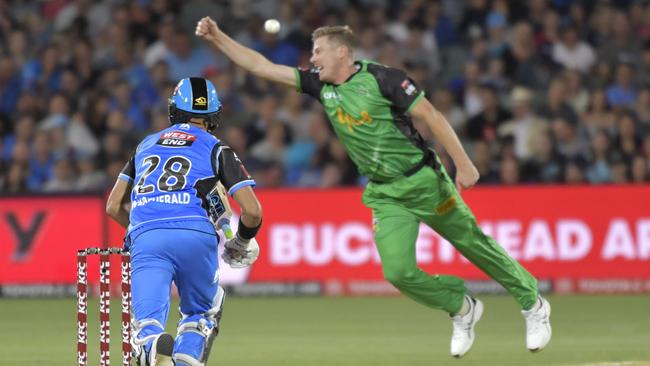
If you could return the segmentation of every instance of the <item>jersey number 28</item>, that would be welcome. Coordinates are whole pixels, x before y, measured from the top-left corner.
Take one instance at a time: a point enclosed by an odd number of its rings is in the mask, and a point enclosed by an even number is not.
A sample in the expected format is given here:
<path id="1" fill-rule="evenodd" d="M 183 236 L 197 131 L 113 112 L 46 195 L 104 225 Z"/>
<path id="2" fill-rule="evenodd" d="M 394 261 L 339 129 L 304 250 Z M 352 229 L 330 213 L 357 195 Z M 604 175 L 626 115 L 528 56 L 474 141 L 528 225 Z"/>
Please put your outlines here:
<path id="1" fill-rule="evenodd" d="M 184 189 L 186 182 L 186 177 L 190 170 L 191 166 L 191 162 L 186 158 L 182 156 L 172 156 L 166 160 L 162 168 L 163 172 L 158 179 L 157 184 L 158 191 L 166 192 Z M 146 170 L 134 188 L 137 194 L 147 194 L 153 192 L 156 187 L 154 184 L 145 184 L 148 178 L 156 169 L 160 164 L 161 158 L 155 154 L 144 158 L 142 167 L 147 169 Z"/>

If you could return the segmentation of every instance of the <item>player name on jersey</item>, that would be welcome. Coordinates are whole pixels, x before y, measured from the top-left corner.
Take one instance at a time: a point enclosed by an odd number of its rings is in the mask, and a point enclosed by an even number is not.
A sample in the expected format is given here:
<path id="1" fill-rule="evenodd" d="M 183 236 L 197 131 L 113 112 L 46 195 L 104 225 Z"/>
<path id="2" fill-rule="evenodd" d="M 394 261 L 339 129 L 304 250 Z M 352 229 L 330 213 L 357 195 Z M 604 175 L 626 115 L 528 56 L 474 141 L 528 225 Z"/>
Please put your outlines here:
<path id="1" fill-rule="evenodd" d="M 157 142 L 158 145 L 162 145 L 172 147 L 182 147 L 191 146 L 196 139 L 195 135 L 183 132 L 175 131 L 165 132 L 161 134 L 160 138 Z"/>
<path id="2" fill-rule="evenodd" d="M 186 192 L 176 193 L 164 194 L 153 197 L 142 197 L 132 202 L 132 207 L 134 208 L 139 206 L 143 206 L 151 202 L 154 202 L 170 204 L 189 204 L 191 199 L 190 194 Z"/>

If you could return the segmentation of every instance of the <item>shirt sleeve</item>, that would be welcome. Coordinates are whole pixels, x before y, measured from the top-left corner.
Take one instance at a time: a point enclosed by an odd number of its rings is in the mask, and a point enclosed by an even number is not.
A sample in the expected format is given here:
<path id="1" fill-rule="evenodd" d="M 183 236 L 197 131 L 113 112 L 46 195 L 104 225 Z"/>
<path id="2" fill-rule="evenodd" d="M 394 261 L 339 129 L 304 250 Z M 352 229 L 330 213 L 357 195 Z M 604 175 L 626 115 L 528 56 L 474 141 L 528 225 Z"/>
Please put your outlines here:
<path id="1" fill-rule="evenodd" d="M 414 107 L 417 101 L 424 96 L 424 93 L 408 75 L 404 71 L 397 69 L 380 65 L 369 65 L 368 68 L 378 81 L 379 87 L 382 94 L 385 98 L 389 100 L 394 107 L 400 110 L 408 112 Z"/>
<path id="2" fill-rule="evenodd" d="M 256 183 L 248 172 L 239 158 L 233 150 L 229 146 L 221 145 L 217 154 L 217 173 L 219 179 L 231 196 L 238 190 L 247 186 L 256 186 Z"/>
<path id="3" fill-rule="evenodd" d="M 132 155 L 131 157 L 124 166 L 119 175 L 118 174 L 118 179 L 120 179 L 125 181 L 129 183 L 133 183 L 135 176 L 135 169 L 134 156 L 136 155 Z"/>
<path id="4" fill-rule="evenodd" d="M 294 70 L 296 77 L 296 91 L 307 94 L 320 100 L 320 92 L 324 84 L 319 79 L 319 71 L 313 68 L 308 70 L 300 68 L 295 68 Z"/>

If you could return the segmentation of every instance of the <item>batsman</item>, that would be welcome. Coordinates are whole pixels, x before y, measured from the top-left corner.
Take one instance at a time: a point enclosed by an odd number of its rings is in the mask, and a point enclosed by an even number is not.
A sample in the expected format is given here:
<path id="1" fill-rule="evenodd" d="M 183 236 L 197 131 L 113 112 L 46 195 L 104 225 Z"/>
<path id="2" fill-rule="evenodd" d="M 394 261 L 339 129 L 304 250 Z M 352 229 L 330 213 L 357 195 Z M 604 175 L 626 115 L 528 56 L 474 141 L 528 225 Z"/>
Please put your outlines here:
<path id="1" fill-rule="evenodd" d="M 420 223 L 424 222 L 447 240 L 471 262 L 507 289 L 519 304 L 526 322 L 526 346 L 532 352 L 542 350 L 551 339 L 550 304 L 538 294 L 537 280 L 506 252 L 499 244 L 480 229 L 473 214 L 459 194 L 459 190 L 473 187 L 480 175 L 444 116 L 431 105 L 417 85 L 403 71 L 365 60 L 354 60 L 354 34 L 347 26 L 327 26 L 316 29 L 312 35 L 312 70 L 305 70 L 272 63 L 260 54 L 236 42 L 221 30 L 211 18 L 206 17 L 197 22 L 196 35 L 208 41 L 240 67 L 259 77 L 292 87 L 317 99 L 322 105 L 338 137 L 361 173 L 369 179 L 363 195 L 363 203 L 373 211 L 374 237 L 381 258 L 384 277 L 404 295 L 423 305 L 448 312 L 451 316 L 453 327 L 450 351 L 453 357 L 461 357 L 469 351 L 474 341 L 474 329 L 483 312 L 483 303 L 469 295 L 462 279 L 451 275 L 427 274 L 416 266 L 415 244 Z M 452 158 L 456 168 L 455 182 L 450 178 L 437 156 L 414 127 L 412 117 L 424 121 Z"/>
<path id="2" fill-rule="evenodd" d="M 170 127 L 144 137 L 121 172 L 107 201 L 107 213 L 127 230 L 125 246 L 131 253 L 132 304 L 135 323 L 132 338 L 135 359 L 138 366 L 204 366 L 207 362 L 212 345 L 218 333 L 225 296 L 224 290 L 219 284 L 219 266 L 217 250 L 219 238 L 214 228 L 224 228 L 222 223 L 228 201 L 218 190 L 221 183 L 241 209 L 237 233 L 223 244 L 225 249 L 221 258 L 233 268 L 250 266 L 258 258 L 259 250 L 255 237 L 261 225 L 261 206 L 253 190 L 256 184 L 232 149 L 211 134 L 220 120 L 221 103 L 214 85 L 207 79 L 192 77 L 180 80 L 168 101 Z M 176 284 L 180 299 L 179 309 L 181 314 L 176 338 L 164 332 L 170 305 L 171 282 Z"/>

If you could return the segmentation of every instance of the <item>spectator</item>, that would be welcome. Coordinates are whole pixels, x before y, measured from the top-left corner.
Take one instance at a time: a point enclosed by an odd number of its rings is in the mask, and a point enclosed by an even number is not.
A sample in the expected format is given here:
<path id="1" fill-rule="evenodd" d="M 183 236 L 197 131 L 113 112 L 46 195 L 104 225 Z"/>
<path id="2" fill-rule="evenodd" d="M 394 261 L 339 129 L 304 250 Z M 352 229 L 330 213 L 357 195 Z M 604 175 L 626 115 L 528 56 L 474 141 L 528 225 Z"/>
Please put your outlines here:
<path id="1" fill-rule="evenodd" d="M 609 136 L 606 132 L 600 130 L 594 134 L 591 140 L 591 156 L 589 164 L 586 171 L 586 178 L 591 183 L 597 184 L 610 182 L 612 178 L 609 163 L 611 152 L 611 144 Z"/>
<path id="2" fill-rule="evenodd" d="M 530 159 L 526 160 L 524 164 L 522 177 L 524 181 L 540 183 L 559 183 L 562 179 L 562 169 L 563 161 L 561 156 L 559 156 L 553 145 L 553 141 L 549 133 L 542 133 L 533 137 L 533 153 Z"/>
<path id="3" fill-rule="evenodd" d="M 22 71 L 22 89 L 27 90 L 38 90 L 42 93 L 50 93 L 58 90 L 62 70 L 62 66 L 60 62 L 60 51 L 58 45 L 53 43 L 44 47 L 38 54 L 38 59 L 32 59 L 25 64 Z"/>
<path id="4" fill-rule="evenodd" d="M 513 31 L 513 35 L 508 48 L 503 56 L 507 76 L 510 77 L 515 84 L 531 88 L 536 88 L 543 85 L 543 80 L 549 79 L 547 73 L 541 62 L 536 46 L 533 29 L 530 23 L 522 21 L 515 25 Z"/>
<path id="5" fill-rule="evenodd" d="M 80 38 L 74 43 L 72 54 L 72 58 L 69 67 L 74 70 L 76 75 L 77 75 L 83 80 L 82 84 L 82 88 L 90 88 L 95 82 L 99 72 L 95 67 L 93 56 L 94 51 L 90 40 L 84 38 Z"/>
<path id="6" fill-rule="evenodd" d="M 61 75 L 60 86 L 58 92 L 60 93 L 70 100 L 78 100 L 78 102 L 83 102 L 83 95 L 81 91 L 81 87 L 79 79 L 75 72 L 71 68 L 67 68 L 63 70 Z"/>
<path id="7" fill-rule="evenodd" d="M 454 130 L 464 135 L 467 121 L 466 115 L 463 111 L 457 104 L 453 94 L 447 89 L 438 89 L 433 94 L 432 103 L 438 111 L 444 115 Z M 427 134 L 431 134 L 429 129 Z"/>
<path id="8" fill-rule="evenodd" d="M 584 172 L 586 167 L 586 161 L 581 157 L 575 157 L 577 158 L 570 159 L 565 166 L 564 173 L 564 181 L 569 184 L 574 185 L 580 185 L 586 183 L 585 176 Z"/>
<path id="9" fill-rule="evenodd" d="M 645 128 L 646 132 L 650 132 L 650 84 L 640 90 L 638 99 L 634 110 L 640 121 Z"/>
<path id="10" fill-rule="evenodd" d="M 119 132 L 114 131 L 110 131 L 105 134 L 102 140 L 102 144 L 99 157 L 104 166 L 112 162 L 122 160 L 123 162 L 129 152 L 130 151 L 124 149 L 123 142 L 123 135 Z"/>
<path id="11" fill-rule="evenodd" d="M 320 169 L 330 160 L 329 148 L 329 144 L 332 139 L 332 135 L 330 131 L 330 126 L 324 115 L 321 111 L 313 111 L 310 115 L 310 120 L 309 124 L 310 140 L 313 146 L 303 148 L 313 150 L 308 162 L 302 161 L 300 168 L 288 171 L 287 176 L 290 183 L 303 187 L 313 187 L 318 186 L 321 178 L 321 174 Z"/>
<path id="12" fill-rule="evenodd" d="M 635 103 L 637 96 L 637 92 L 633 85 L 633 68 L 631 64 L 622 63 L 617 66 L 615 83 L 607 89 L 607 99 L 609 104 L 613 107 L 624 107 L 631 106 Z"/>
<path id="13" fill-rule="evenodd" d="M 630 159 L 637 154 L 640 144 L 637 133 L 637 123 L 635 117 L 630 111 L 621 115 L 618 119 L 618 127 L 617 146 L 620 152 L 624 155 L 626 159 Z"/>
<path id="14" fill-rule="evenodd" d="M 74 153 L 86 156 L 94 156 L 99 152 L 100 146 L 99 142 L 92 133 L 85 122 L 81 113 L 77 112 L 72 117 L 69 125 L 66 131 L 66 144 Z"/>
<path id="15" fill-rule="evenodd" d="M 554 61 L 560 64 L 567 69 L 577 70 L 583 73 L 588 72 L 595 62 L 595 54 L 593 48 L 587 43 L 579 39 L 578 30 L 573 26 L 569 25 L 562 28 L 560 37 L 557 41 L 553 43 L 552 53 L 552 57 Z"/>
<path id="16" fill-rule="evenodd" d="M 93 156 L 89 155 L 80 155 L 78 162 L 79 177 L 76 183 L 74 190 L 85 192 L 101 192 L 104 190 L 109 188 L 107 184 L 109 182 L 104 171 L 98 170 Z"/>
<path id="17" fill-rule="evenodd" d="M 588 155 L 588 147 L 586 143 L 579 135 L 577 127 L 577 123 L 566 118 L 562 117 L 557 117 L 551 121 L 552 134 L 557 146 L 557 150 L 560 156 L 568 160 L 578 158 L 585 159 Z"/>
<path id="18" fill-rule="evenodd" d="M 402 58 L 412 64 L 421 65 L 421 68 L 427 70 L 427 75 L 436 75 L 440 69 L 440 57 L 435 37 L 430 33 L 426 33 L 426 25 L 418 21 L 411 21 L 408 26 L 408 35 L 406 39 L 401 45 L 401 51 Z"/>
<path id="19" fill-rule="evenodd" d="M 641 57 L 640 68 L 639 67 L 640 83 L 647 88 L 650 84 L 650 38 L 646 38 L 643 49 Z M 650 7 L 647 8 L 650 9 Z M 650 10 L 647 11 L 650 12 Z"/>
<path id="20" fill-rule="evenodd" d="M 223 69 L 225 66 L 225 61 L 221 58 L 217 58 L 213 52 L 203 47 L 193 48 L 189 37 L 192 33 L 182 29 L 176 29 L 171 39 L 170 52 L 164 60 L 169 65 L 169 75 L 172 80 L 180 80 L 185 77 L 192 76 L 200 76 L 205 74 L 207 70 L 212 68 Z"/>
<path id="21" fill-rule="evenodd" d="M 622 62 L 637 62 L 640 50 L 639 38 L 632 33 L 631 25 L 625 13 L 621 11 L 613 11 L 609 9 L 612 18 L 608 20 L 609 22 L 604 29 L 611 29 L 611 33 L 603 36 L 600 41 L 598 54 L 598 58 L 603 60 L 611 65 Z"/>
<path id="22" fill-rule="evenodd" d="M 531 147 L 534 136 L 543 133 L 547 128 L 546 123 L 532 111 L 532 100 L 533 96 L 531 91 L 522 87 L 515 87 L 511 93 L 511 97 L 513 109 L 513 119 L 502 124 L 497 130 L 498 136 L 504 138 L 510 135 L 514 140 L 514 152 L 517 158 L 524 160 L 529 158 L 532 152 Z"/>
<path id="23" fill-rule="evenodd" d="M 569 121 L 573 123 L 577 122 L 577 115 L 567 102 L 568 97 L 567 93 L 568 89 L 565 79 L 559 77 L 552 80 L 549 86 L 546 101 L 540 113 L 543 117 L 549 120 L 556 118 L 561 118 Z"/>
<path id="24" fill-rule="evenodd" d="M 644 158 L 650 162 L 650 134 L 646 134 L 643 140 L 642 155 L 643 153 Z"/>
<path id="25" fill-rule="evenodd" d="M 642 156 L 637 155 L 632 159 L 631 170 L 631 181 L 636 184 L 646 184 L 650 178 L 648 163 Z"/>
<path id="26" fill-rule="evenodd" d="M 591 134 L 592 134 L 599 130 L 606 130 L 611 135 L 615 134 L 616 126 L 616 119 L 614 114 L 610 109 L 605 92 L 601 89 L 592 91 L 586 112 L 580 117 L 581 125 Z"/>
<path id="27" fill-rule="evenodd" d="M 0 180 L 0 189 L 3 193 L 16 194 L 24 193 L 28 191 L 26 182 L 27 170 L 25 166 L 19 163 L 14 162 L 9 168 L 5 178 L 6 179 Z"/>
<path id="28" fill-rule="evenodd" d="M 630 182 L 629 174 L 629 168 L 627 163 L 625 159 L 621 155 L 617 155 L 611 160 L 610 167 L 612 175 L 612 183 L 617 184 L 625 184 Z"/>
<path id="29" fill-rule="evenodd" d="M 21 69 L 27 61 L 29 57 L 28 53 L 29 51 L 28 41 L 26 33 L 21 29 L 15 29 L 9 34 L 8 41 L 8 53 L 12 59 L 14 65 L 17 69 Z"/>
<path id="30" fill-rule="evenodd" d="M 248 159 L 248 154 L 249 150 L 248 147 L 249 143 L 248 136 L 245 131 L 241 126 L 229 126 L 222 135 L 225 143 L 233 149 L 237 154 L 241 160 L 245 162 L 245 166 L 250 166 L 246 162 Z"/>
<path id="31" fill-rule="evenodd" d="M 143 59 L 146 66 L 150 68 L 159 63 L 164 61 L 169 57 L 171 57 L 171 49 L 175 31 L 174 28 L 174 17 L 170 14 L 165 16 L 157 26 L 157 40 L 149 45 L 146 49 Z"/>
<path id="32" fill-rule="evenodd" d="M 284 160 L 286 131 L 286 127 L 282 123 L 274 121 L 267 125 L 266 135 L 263 139 L 251 147 L 251 156 L 265 163 L 277 163 L 281 164 Z"/>
<path id="33" fill-rule="evenodd" d="M 463 16 L 459 24 L 458 28 L 461 32 L 461 36 L 467 39 L 471 39 L 479 37 L 484 34 L 486 29 L 485 20 L 487 18 L 488 8 L 488 0 L 471 0 L 463 13 Z"/>
<path id="34" fill-rule="evenodd" d="M 285 173 L 282 165 L 278 163 L 270 163 L 260 170 L 258 175 L 256 175 L 256 180 L 259 186 L 265 188 L 278 188 L 283 187 Z"/>
<path id="35" fill-rule="evenodd" d="M 51 144 L 50 134 L 43 130 L 36 132 L 32 145 L 32 155 L 29 164 L 29 176 L 27 180 L 27 185 L 30 190 L 40 190 L 43 184 L 51 178 L 54 163 L 54 159 Z"/>
<path id="36" fill-rule="evenodd" d="M 487 74 L 482 77 L 483 83 L 490 84 L 500 91 L 504 91 L 511 85 L 507 78 L 505 74 L 505 65 L 502 58 L 491 58 L 488 63 Z"/>
<path id="37" fill-rule="evenodd" d="M 55 162 L 53 175 L 51 179 L 47 181 L 43 187 L 43 192 L 70 192 L 76 190 L 76 178 L 73 163 L 67 158 L 64 157 Z"/>
<path id="38" fill-rule="evenodd" d="M 442 11 L 442 7 L 439 1 L 428 2 L 423 11 L 426 24 L 429 30 L 432 31 L 435 36 L 436 44 L 443 48 L 449 47 L 455 44 L 457 40 L 456 28 L 454 24 Z"/>
<path id="39" fill-rule="evenodd" d="M 335 163 L 339 168 L 341 172 L 341 176 L 340 185 L 355 185 L 359 177 L 358 172 L 356 168 L 348 156 L 342 143 L 337 139 L 329 139 L 328 154 L 331 162 Z M 325 166 L 327 166 L 326 162 Z"/>
<path id="40" fill-rule="evenodd" d="M 253 48 L 271 61 L 275 63 L 292 66 L 298 65 L 299 50 L 292 44 L 279 38 L 277 34 L 273 34 L 265 31 L 260 33 L 260 41 L 256 42 Z"/>
<path id="41" fill-rule="evenodd" d="M 494 141 L 497 137 L 497 131 L 502 123 L 511 119 L 512 115 L 504 108 L 501 105 L 497 91 L 492 85 L 487 84 L 481 87 L 481 102 L 483 109 L 480 113 L 468 121 L 467 132 L 467 136 L 472 140 L 483 140 L 489 142 Z"/>
<path id="42" fill-rule="evenodd" d="M 246 132 L 251 146 L 253 145 L 263 138 L 269 125 L 277 120 L 278 102 L 277 98 L 273 95 L 266 95 L 258 104 L 258 111 L 256 120 L 247 127 Z"/>
<path id="43" fill-rule="evenodd" d="M 14 134 L 7 134 L 4 138 L 3 142 L 2 159 L 7 160 L 11 159 L 12 150 L 17 143 L 22 143 L 28 145 L 30 144 L 35 132 L 35 125 L 34 118 L 30 115 L 23 115 L 18 120 L 16 124 Z"/>
<path id="44" fill-rule="evenodd" d="M 14 113 L 21 91 L 20 79 L 17 75 L 14 62 L 11 58 L 0 56 L 0 115 L 8 116 Z"/>
<path id="45" fill-rule="evenodd" d="M 335 163 L 332 162 L 327 164 L 323 167 L 322 174 L 321 182 L 319 188 L 333 188 L 342 185 L 342 178 L 343 174 L 340 167 Z"/>
<path id="46" fill-rule="evenodd" d="M 543 21 L 541 29 L 536 35 L 536 42 L 540 55 L 544 60 L 544 62 L 552 62 L 552 45 L 557 42 L 559 42 L 559 38 L 560 18 L 557 12 L 553 11 L 546 11 L 543 16 Z"/>
<path id="47" fill-rule="evenodd" d="M 482 109 L 481 101 L 480 99 L 479 90 L 481 70 L 480 65 L 476 62 L 470 61 L 465 64 L 464 78 L 458 81 L 462 91 L 464 112 L 469 118 L 476 116 Z"/>
<path id="48" fill-rule="evenodd" d="M 277 119 L 281 121 L 289 126 L 292 138 L 302 140 L 307 139 L 309 135 L 309 114 L 303 107 L 304 98 L 301 94 L 291 91 L 287 91 L 284 96 L 283 101 L 277 112 Z"/>
<path id="49" fill-rule="evenodd" d="M 358 46 L 355 51 L 355 55 L 357 59 L 364 59 L 375 60 L 378 58 L 379 52 L 377 45 L 380 41 L 383 35 L 375 28 L 369 27 L 363 29 L 358 35 Z"/>
<path id="50" fill-rule="evenodd" d="M 481 178 L 478 183 L 481 184 L 494 184 L 499 183 L 499 175 L 492 165 L 493 158 L 490 146 L 485 141 L 479 140 L 473 144 L 473 150 L 472 159 L 479 173 Z"/>
<path id="51" fill-rule="evenodd" d="M 505 52 L 507 48 L 506 34 L 507 20 L 504 14 L 493 10 L 487 16 L 486 23 L 488 31 L 488 54 L 492 57 L 501 57 Z"/>
<path id="52" fill-rule="evenodd" d="M 148 129 L 150 122 L 141 104 L 134 98 L 134 94 L 131 86 L 126 80 L 122 79 L 117 82 L 113 87 L 113 94 L 109 106 L 110 110 L 118 110 L 125 115 L 129 123 L 129 127 L 142 131 Z"/>
<path id="53" fill-rule="evenodd" d="M 584 113 L 586 111 L 589 101 L 589 93 L 583 84 L 583 75 L 576 70 L 566 70 L 563 75 L 565 81 L 564 86 L 565 88 L 566 104 L 573 109 L 574 112 L 579 115 Z"/>
<path id="54" fill-rule="evenodd" d="M 500 183 L 504 185 L 515 185 L 520 183 L 520 170 L 518 161 L 514 158 L 508 157 L 501 160 L 499 173 L 500 179 Z"/>
<path id="55" fill-rule="evenodd" d="M 13 147 L 11 156 L 12 162 L 26 166 L 29 164 L 30 153 L 28 144 L 25 142 L 17 142 Z"/>

